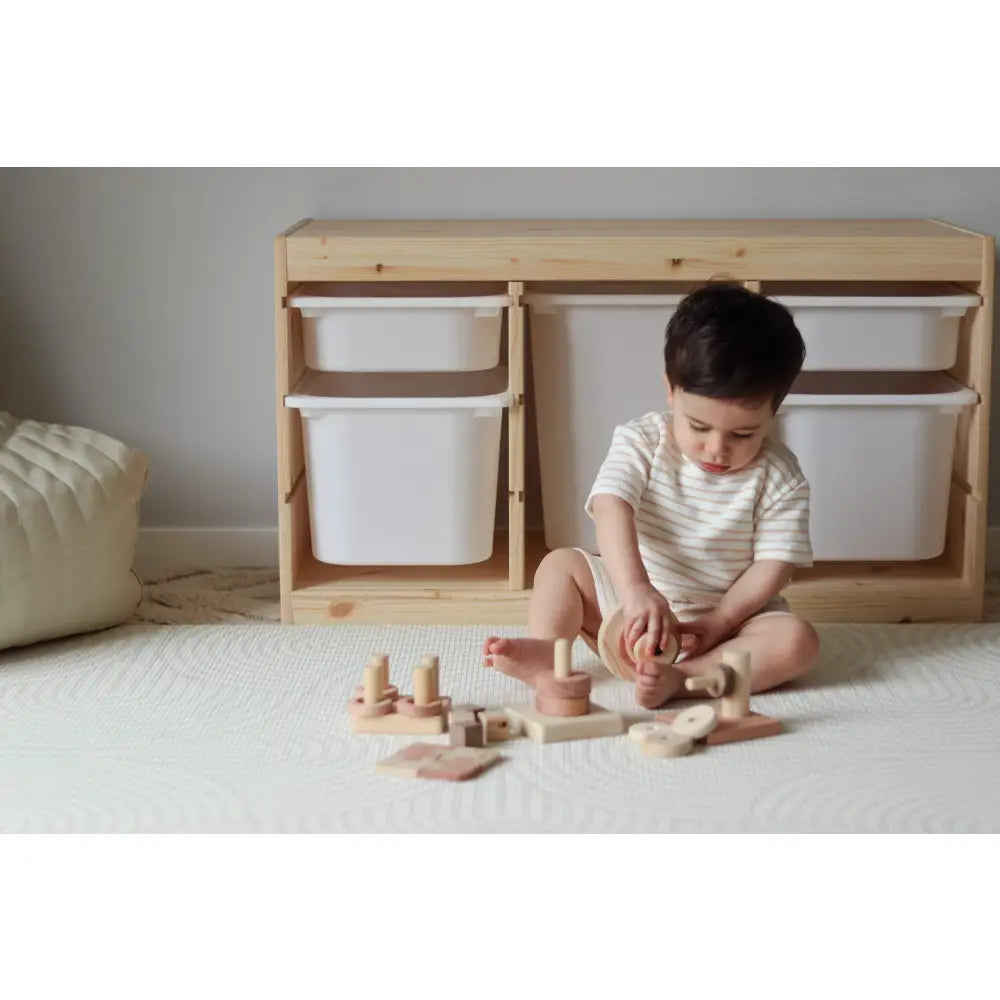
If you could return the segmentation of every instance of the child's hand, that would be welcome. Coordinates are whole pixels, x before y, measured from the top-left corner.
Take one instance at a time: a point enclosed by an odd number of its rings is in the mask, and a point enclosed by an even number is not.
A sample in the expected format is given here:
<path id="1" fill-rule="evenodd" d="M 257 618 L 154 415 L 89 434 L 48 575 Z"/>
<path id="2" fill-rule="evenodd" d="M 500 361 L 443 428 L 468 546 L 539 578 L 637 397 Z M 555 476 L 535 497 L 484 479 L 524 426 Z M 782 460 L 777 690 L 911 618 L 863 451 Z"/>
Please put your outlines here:
<path id="1" fill-rule="evenodd" d="M 644 634 L 654 641 L 654 648 L 665 648 L 668 643 L 670 634 L 677 629 L 677 621 L 666 598 L 649 583 L 632 586 L 621 596 L 624 616 L 624 625 L 622 636 L 626 651 L 630 650 L 635 642 Z"/>
<path id="2" fill-rule="evenodd" d="M 713 611 L 696 620 L 679 624 L 681 648 L 689 658 L 709 652 L 730 636 L 735 629 L 732 623 L 717 612 Z"/>

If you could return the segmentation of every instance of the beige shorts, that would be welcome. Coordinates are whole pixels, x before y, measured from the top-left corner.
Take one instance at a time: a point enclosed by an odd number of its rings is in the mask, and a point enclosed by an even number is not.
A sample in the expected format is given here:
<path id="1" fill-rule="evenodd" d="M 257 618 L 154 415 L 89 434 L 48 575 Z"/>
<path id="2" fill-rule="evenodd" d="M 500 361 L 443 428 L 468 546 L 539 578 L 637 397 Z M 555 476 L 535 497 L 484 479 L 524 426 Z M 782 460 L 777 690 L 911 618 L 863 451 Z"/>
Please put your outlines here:
<path id="1" fill-rule="evenodd" d="M 603 620 L 621 602 L 603 559 L 582 549 L 576 549 L 585 557 L 592 574 L 601 617 Z M 669 602 L 672 610 L 679 621 L 690 621 L 700 618 L 714 610 L 721 600 L 722 595 L 685 595 L 671 594 L 657 587 Z M 786 600 L 780 596 L 774 598 L 759 612 L 751 616 L 750 620 L 776 615 L 792 615 Z"/>

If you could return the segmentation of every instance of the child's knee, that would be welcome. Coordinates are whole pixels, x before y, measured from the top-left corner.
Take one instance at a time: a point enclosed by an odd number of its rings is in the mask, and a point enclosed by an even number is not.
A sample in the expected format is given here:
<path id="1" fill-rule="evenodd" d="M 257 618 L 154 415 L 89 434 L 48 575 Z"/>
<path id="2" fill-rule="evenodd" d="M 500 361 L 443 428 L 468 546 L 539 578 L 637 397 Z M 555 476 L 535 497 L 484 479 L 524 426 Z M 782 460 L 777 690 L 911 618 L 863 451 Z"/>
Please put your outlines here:
<path id="1" fill-rule="evenodd" d="M 812 625 L 798 618 L 790 619 L 785 639 L 785 658 L 790 671 L 790 676 L 800 676 L 808 672 L 815 664 L 819 655 L 819 637 Z"/>
<path id="2" fill-rule="evenodd" d="M 579 564 L 584 561 L 580 552 L 571 548 L 559 548 L 551 551 L 545 555 L 539 564 L 534 577 L 534 583 L 536 587 L 554 579 L 560 581 L 573 577 L 578 573 L 580 568 Z"/>

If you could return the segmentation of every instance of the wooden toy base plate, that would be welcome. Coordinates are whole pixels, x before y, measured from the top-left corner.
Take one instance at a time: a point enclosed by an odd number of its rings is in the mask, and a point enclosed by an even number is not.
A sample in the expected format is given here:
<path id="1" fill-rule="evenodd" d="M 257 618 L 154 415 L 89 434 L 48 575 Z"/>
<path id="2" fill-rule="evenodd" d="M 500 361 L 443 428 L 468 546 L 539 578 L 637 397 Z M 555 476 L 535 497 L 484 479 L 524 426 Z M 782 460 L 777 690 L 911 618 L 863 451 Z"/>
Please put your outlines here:
<path id="1" fill-rule="evenodd" d="M 375 764 L 375 772 L 400 777 L 461 781 L 477 776 L 501 758 L 499 751 L 484 748 L 443 746 L 417 742 Z"/>
<path id="2" fill-rule="evenodd" d="M 732 720 L 719 719 L 717 726 L 702 740 L 706 745 L 711 746 L 731 742 L 744 741 L 776 735 L 783 731 L 780 720 L 752 711 L 748 716 L 742 719 Z M 654 720 L 670 723 L 680 714 L 677 710 L 656 715 Z"/>
<path id="3" fill-rule="evenodd" d="M 591 703 L 588 715 L 565 717 L 542 716 L 532 705 L 524 704 L 505 706 L 504 711 L 520 725 L 525 735 L 539 743 L 549 743 L 576 739 L 593 738 L 622 734 L 625 730 L 624 716 Z"/>
<path id="4" fill-rule="evenodd" d="M 412 717 L 396 712 L 384 715 L 369 717 L 353 717 L 350 722 L 355 733 L 379 733 L 417 735 L 436 735 L 445 732 L 447 720 L 444 714 L 428 717 Z"/>

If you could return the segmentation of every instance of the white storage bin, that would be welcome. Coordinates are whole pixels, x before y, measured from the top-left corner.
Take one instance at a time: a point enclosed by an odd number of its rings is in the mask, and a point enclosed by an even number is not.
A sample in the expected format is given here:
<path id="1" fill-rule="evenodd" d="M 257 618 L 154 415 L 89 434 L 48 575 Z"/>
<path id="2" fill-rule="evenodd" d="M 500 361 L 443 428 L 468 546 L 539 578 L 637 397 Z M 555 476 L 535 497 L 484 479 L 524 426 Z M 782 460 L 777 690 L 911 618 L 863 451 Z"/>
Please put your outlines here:
<path id="1" fill-rule="evenodd" d="M 512 303 L 512 297 L 480 284 L 456 285 L 332 285 L 306 285 L 289 298 L 288 305 L 301 310 L 305 362 L 310 369 L 325 371 L 466 371 L 491 369 L 498 364 L 503 309 Z"/>
<path id="2" fill-rule="evenodd" d="M 313 555 L 322 562 L 352 565 L 452 565 L 482 562 L 492 555 L 502 411 L 510 402 L 506 367 L 468 375 L 307 373 L 284 403 L 302 412 Z"/>
<path id="3" fill-rule="evenodd" d="M 788 286 L 766 284 L 765 294 L 789 308 L 805 342 L 807 353 L 803 370 L 858 370 L 931 371 L 951 368 L 956 360 L 960 320 L 968 309 L 981 303 L 978 296 L 949 285 L 913 285 L 887 284 L 873 293 L 873 286 L 854 283 L 826 283 L 813 286 Z"/>
<path id="4" fill-rule="evenodd" d="M 593 523 L 582 508 L 608 448 L 616 425 L 666 406 L 662 356 L 666 325 L 684 294 L 618 294 L 532 293 L 524 297 L 530 311 L 531 345 L 545 537 L 547 547 L 578 547 L 597 552 Z"/>
<path id="5" fill-rule="evenodd" d="M 896 374 L 841 372 L 801 374 L 778 412 L 774 434 L 794 451 L 811 486 L 810 530 L 815 560 L 918 560 L 935 558 L 943 552 L 958 413 L 978 400 L 977 394 L 941 372 Z"/>

